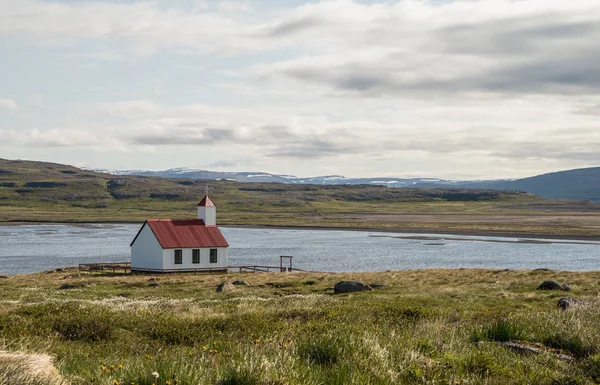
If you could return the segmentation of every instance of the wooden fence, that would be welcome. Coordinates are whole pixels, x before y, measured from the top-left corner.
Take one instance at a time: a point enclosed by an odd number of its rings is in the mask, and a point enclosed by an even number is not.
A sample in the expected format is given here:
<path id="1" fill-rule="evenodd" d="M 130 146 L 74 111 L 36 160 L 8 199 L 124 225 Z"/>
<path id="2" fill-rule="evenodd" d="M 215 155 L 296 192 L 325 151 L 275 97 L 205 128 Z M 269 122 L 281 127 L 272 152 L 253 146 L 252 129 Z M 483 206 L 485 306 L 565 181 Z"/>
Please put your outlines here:
<path id="1" fill-rule="evenodd" d="M 236 265 L 221 267 L 189 268 L 167 269 L 131 268 L 131 262 L 117 262 L 113 263 L 101 263 L 79 264 L 79 272 L 101 272 L 101 274 L 108 272 L 117 273 L 115 272 L 132 273 L 183 273 L 222 273 L 231 270 L 237 270 L 241 272 L 313 272 L 311 271 L 290 267 L 280 266 L 258 265 Z"/>

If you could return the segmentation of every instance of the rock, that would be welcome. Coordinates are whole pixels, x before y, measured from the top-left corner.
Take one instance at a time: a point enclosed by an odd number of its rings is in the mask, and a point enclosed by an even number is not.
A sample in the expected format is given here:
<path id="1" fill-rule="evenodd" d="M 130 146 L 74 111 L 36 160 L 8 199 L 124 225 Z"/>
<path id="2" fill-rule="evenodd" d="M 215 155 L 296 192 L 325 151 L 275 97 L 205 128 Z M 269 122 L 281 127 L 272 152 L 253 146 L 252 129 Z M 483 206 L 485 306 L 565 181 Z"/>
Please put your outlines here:
<path id="1" fill-rule="evenodd" d="M 383 284 L 372 283 L 372 284 L 367 285 L 373 289 L 379 289 L 387 287 L 389 285 Z"/>
<path id="2" fill-rule="evenodd" d="M 228 281 L 224 281 L 217 287 L 216 292 L 218 292 L 231 291 L 236 289 L 235 285 Z"/>
<path id="3" fill-rule="evenodd" d="M 129 298 L 130 296 L 130 294 L 126 293 L 121 293 L 117 294 L 117 297 L 125 298 Z"/>
<path id="4" fill-rule="evenodd" d="M 4 275 L 0 275 L 0 279 L 8 279 L 8 276 Z"/>
<path id="5" fill-rule="evenodd" d="M 356 292 L 369 291 L 373 290 L 371 287 L 361 282 L 355 281 L 340 281 L 334 285 L 334 294 L 338 294 Z"/>
<path id="6" fill-rule="evenodd" d="M 234 285 L 239 286 L 248 286 L 250 285 L 246 282 L 242 280 L 237 280 L 231 283 Z"/>
<path id="7" fill-rule="evenodd" d="M 146 281 L 151 282 L 155 282 L 159 281 L 159 278 L 153 277 L 151 277 Z"/>
<path id="8" fill-rule="evenodd" d="M 584 303 L 580 300 L 575 299 L 571 297 L 564 297 L 559 299 L 557 304 L 558 308 L 559 308 L 564 311 L 573 306 L 580 305 Z"/>
<path id="9" fill-rule="evenodd" d="M 160 287 L 162 286 L 158 283 L 151 283 L 147 286 L 150 287 Z"/>
<path id="10" fill-rule="evenodd" d="M 79 289 L 87 287 L 85 283 L 67 283 L 62 285 L 59 287 L 59 291 L 60 290 Z"/>
<path id="11" fill-rule="evenodd" d="M 560 283 L 553 281 L 545 281 L 536 289 L 539 290 L 558 290 L 569 291 L 571 290 L 569 286 L 565 284 Z"/>
<path id="12" fill-rule="evenodd" d="M 64 269 L 62 268 L 59 268 L 55 269 L 55 272 L 64 272 Z"/>

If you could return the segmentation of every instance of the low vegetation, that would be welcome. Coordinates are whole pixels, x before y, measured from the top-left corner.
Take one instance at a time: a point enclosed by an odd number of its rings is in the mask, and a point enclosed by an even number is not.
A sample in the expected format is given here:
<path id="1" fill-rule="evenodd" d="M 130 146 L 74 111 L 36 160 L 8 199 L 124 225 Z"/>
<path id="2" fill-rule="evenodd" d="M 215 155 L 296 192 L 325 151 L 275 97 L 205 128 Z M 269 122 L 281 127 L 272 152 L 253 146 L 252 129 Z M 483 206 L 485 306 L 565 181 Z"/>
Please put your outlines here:
<path id="1" fill-rule="evenodd" d="M 29 222 L 140 222 L 147 218 L 182 218 L 194 216 L 194 206 L 203 194 L 205 186 L 209 184 L 219 210 L 218 218 L 221 225 L 305 226 L 447 233 L 478 233 L 576 237 L 580 238 L 600 236 L 600 205 L 589 202 L 545 200 L 522 192 L 460 189 L 401 189 L 367 185 L 349 185 L 327 186 L 260 183 L 240 183 L 229 181 L 209 181 L 101 174 L 60 164 L 0 159 L 0 222 L 8 223 Z"/>
<path id="2" fill-rule="evenodd" d="M 74 268 L 61 271 L 9 277 L 0 280 L 0 384 L 72 384 L 76 385 L 275 384 L 592 384 L 600 382 L 600 311 L 597 302 L 600 272 L 579 273 L 546 271 L 433 270 L 343 274 L 323 273 L 274 273 L 160 276 L 150 281 L 148 276 L 80 274 Z M 565 292 L 534 290 L 544 280 L 555 280 L 571 285 L 570 295 L 584 302 L 565 311 L 557 310 L 556 303 Z M 355 280 L 386 285 L 371 292 L 334 295 L 331 287 L 340 280 Z M 224 280 L 244 280 L 251 285 L 216 294 L 215 287 Z M 511 349 L 506 342 L 537 348 L 538 354 Z M 34 373 L 26 367 L 36 358 L 45 370 Z M 58 289 L 68 282 L 73 289 Z"/>

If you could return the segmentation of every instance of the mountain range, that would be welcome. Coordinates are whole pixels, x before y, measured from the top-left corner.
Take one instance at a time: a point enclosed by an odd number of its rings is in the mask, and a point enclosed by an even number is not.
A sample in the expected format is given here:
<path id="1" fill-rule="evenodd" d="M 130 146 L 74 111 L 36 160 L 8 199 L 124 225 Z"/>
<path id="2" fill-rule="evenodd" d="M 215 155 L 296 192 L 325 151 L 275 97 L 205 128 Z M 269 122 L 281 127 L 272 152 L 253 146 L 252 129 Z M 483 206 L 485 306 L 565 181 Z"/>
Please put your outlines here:
<path id="1" fill-rule="evenodd" d="M 393 178 L 385 177 L 363 178 L 349 178 L 339 175 L 308 177 L 300 177 L 259 172 L 222 172 L 185 168 L 177 168 L 161 171 L 129 170 L 92 170 L 117 175 L 151 176 L 169 178 L 184 178 L 210 180 L 227 180 L 241 182 L 248 182 L 297 184 L 338 185 L 357 185 L 361 184 L 380 185 L 396 188 L 460 188 L 479 189 L 512 190 L 524 191 L 545 198 L 583 200 L 600 202 L 600 167 L 593 167 L 549 173 L 520 179 L 508 180 L 447 180 L 436 178 Z"/>

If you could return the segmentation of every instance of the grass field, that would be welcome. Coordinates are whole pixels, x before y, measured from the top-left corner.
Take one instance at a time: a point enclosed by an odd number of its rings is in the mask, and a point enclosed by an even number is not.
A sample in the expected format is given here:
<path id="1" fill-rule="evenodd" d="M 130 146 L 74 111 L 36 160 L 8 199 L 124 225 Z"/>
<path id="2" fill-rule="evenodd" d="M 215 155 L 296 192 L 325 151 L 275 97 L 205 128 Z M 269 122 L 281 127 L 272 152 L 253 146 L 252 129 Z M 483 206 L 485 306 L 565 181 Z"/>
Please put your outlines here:
<path id="1" fill-rule="evenodd" d="M 0 279 L 0 349 L 11 353 L 0 354 L 0 384 L 42 384 L 55 383 L 107 385 L 124 384 L 415 384 L 593 384 L 600 380 L 600 311 L 597 303 L 600 272 L 581 273 L 544 271 L 433 270 L 343 274 L 321 273 L 269 273 L 216 275 L 168 275 L 151 281 L 148 276 L 104 276 L 84 274 L 69 270 Z M 336 282 L 349 279 L 388 285 L 370 292 L 334 295 L 330 289 Z M 548 278 L 572 285 L 571 292 L 540 291 L 535 288 Z M 557 299 L 567 294 L 584 301 L 583 305 L 564 311 L 556 310 Z M 252 285 L 216 294 L 215 288 L 221 281 L 242 279 Z M 499 344 L 509 340 L 542 350 L 541 354 L 523 353 Z M 27 357 L 48 366 L 51 358 L 55 361 L 44 373 L 33 375 L 27 369 Z M 68 283 L 72 289 L 58 289 Z"/>
<path id="2" fill-rule="evenodd" d="M 329 186 L 241 183 L 226 181 L 204 181 L 184 179 L 170 179 L 100 174 L 58 164 L 0 159 L 0 223 L 38 222 L 140 222 L 147 218 L 183 218 L 195 216 L 195 205 L 202 196 L 207 182 L 212 189 L 211 194 L 218 206 L 218 222 L 223 225 L 301 226 L 431 232 L 588 238 L 600 236 L 600 205 L 589 202 L 544 200 L 526 193 L 484 190 L 430 189 L 400 189 L 362 185 Z"/>

